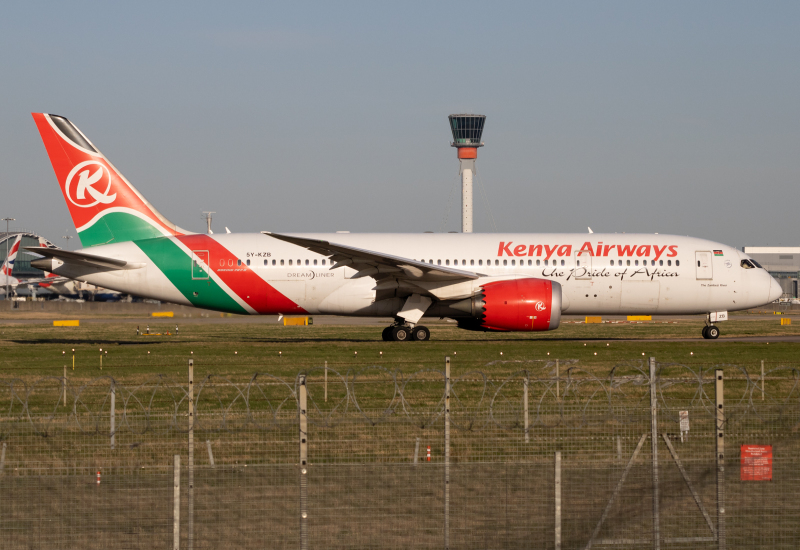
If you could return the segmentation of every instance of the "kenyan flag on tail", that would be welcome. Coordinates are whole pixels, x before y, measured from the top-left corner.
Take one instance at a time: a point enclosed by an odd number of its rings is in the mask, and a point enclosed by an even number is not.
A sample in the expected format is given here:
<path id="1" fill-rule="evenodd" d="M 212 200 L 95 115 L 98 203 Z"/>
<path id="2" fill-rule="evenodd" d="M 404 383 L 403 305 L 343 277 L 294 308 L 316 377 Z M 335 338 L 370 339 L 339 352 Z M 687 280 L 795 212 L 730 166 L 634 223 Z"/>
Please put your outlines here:
<path id="1" fill-rule="evenodd" d="M 45 146 L 83 247 L 164 236 L 177 236 L 188 233 L 167 220 L 131 185 L 87 138 L 67 119 L 61 116 L 39 113 L 32 113 Z"/>

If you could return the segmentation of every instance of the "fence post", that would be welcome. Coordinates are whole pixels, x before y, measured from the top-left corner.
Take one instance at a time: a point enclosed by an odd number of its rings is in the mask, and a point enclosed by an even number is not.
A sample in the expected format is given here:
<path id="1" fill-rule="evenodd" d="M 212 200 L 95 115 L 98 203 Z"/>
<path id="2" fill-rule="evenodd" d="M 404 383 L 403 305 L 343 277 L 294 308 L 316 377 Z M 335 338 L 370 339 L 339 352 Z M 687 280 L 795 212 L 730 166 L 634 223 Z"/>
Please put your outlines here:
<path id="1" fill-rule="evenodd" d="M 417 437 L 416 440 L 415 448 L 413 458 L 413 464 L 416 465 L 418 464 L 418 460 L 420 441 L 420 437 Z"/>
<path id="2" fill-rule="evenodd" d="M 451 382 L 450 371 L 450 357 L 447 355 L 445 366 L 445 414 L 444 419 L 445 423 L 444 430 L 444 524 L 444 549 L 449 550 L 449 514 L 450 494 L 449 490 L 450 472 L 449 468 L 450 464 L 450 396 L 451 390 L 450 386 Z"/>
<path id="3" fill-rule="evenodd" d="M 308 434 L 307 411 L 307 394 L 306 377 L 300 374 L 299 381 L 299 407 L 298 411 L 299 421 L 299 439 L 300 469 L 300 546 L 301 550 L 308 550 L 307 511 L 307 478 L 308 456 L 308 445 L 307 438 Z"/>
<path id="4" fill-rule="evenodd" d="M 194 403 L 193 380 L 193 359 L 189 359 L 188 366 L 189 371 L 188 404 L 188 499 L 187 550 L 193 550 L 193 525 L 194 502 L 193 499 L 193 486 L 194 478 L 193 474 L 194 454 Z"/>
<path id="5" fill-rule="evenodd" d="M 5 461 L 7 443 L 3 441 L 2 446 L 2 450 L 0 450 L 0 475 L 3 473 Z"/>
<path id="6" fill-rule="evenodd" d="M 209 463 L 212 468 L 215 468 L 215 464 L 211 445 L 210 440 L 206 441 L 207 450 L 209 458 Z"/>
<path id="7" fill-rule="evenodd" d="M 557 384 L 556 395 L 557 401 L 560 401 L 560 382 L 559 363 L 559 359 L 556 359 L 556 386 Z"/>
<path id="8" fill-rule="evenodd" d="M 660 550 L 660 530 L 659 507 L 658 451 L 657 414 L 657 392 L 656 369 L 656 357 L 649 357 L 650 375 L 651 434 L 652 472 L 652 478 L 653 490 L 652 494 L 653 502 L 653 542 L 655 550 Z"/>
<path id="9" fill-rule="evenodd" d="M 621 436 L 617 436 L 616 439 L 617 461 L 622 464 L 622 449 Z"/>
<path id="10" fill-rule="evenodd" d="M 764 392 L 765 394 L 764 387 L 764 383 L 765 373 L 764 364 L 764 360 L 761 360 L 761 396 L 762 402 L 764 399 Z"/>
<path id="11" fill-rule="evenodd" d="M 112 450 L 115 449 L 115 401 L 116 393 L 115 382 L 112 378 L 111 384 L 110 407 L 110 446 Z"/>
<path id="12" fill-rule="evenodd" d="M 555 550 L 561 550 L 561 499 L 561 452 L 556 450 L 555 455 L 555 529 L 554 533 L 555 537 Z"/>
<path id="13" fill-rule="evenodd" d="M 327 402 L 328 384 L 328 374 L 327 361 L 325 361 L 324 374 L 324 402 Z"/>
<path id="14" fill-rule="evenodd" d="M 715 375 L 716 433 L 716 465 L 717 501 L 717 541 L 719 550 L 725 550 L 726 546 L 725 519 L 725 488 L 724 475 L 725 471 L 724 452 L 724 433 L 725 425 L 724 402 L 724 387 L 723 370 L 717 369 Z"/>
<path id="15" fill-rule="evenodd" d="M 174 455 L 173 468 L 173 550 L 180 550 L 180 454 Z"/>
<path id="16" fill-rule="evenodd" d="M 529 388 L 529 377 L 527 371 L 523 382 L 524 386 L 523 402 L 524 414 L 524 433 L 525 443 L 529 443 L 529 394 L 528 396 Z"/>
<path id="17" fill-rule="evenodd" d="M 66 408 L 67 404 L 67 367 L 68 366 L 64 365 L 63 370 L 63 385 L 62 383 L 63 391 L 63 403 Z"/>

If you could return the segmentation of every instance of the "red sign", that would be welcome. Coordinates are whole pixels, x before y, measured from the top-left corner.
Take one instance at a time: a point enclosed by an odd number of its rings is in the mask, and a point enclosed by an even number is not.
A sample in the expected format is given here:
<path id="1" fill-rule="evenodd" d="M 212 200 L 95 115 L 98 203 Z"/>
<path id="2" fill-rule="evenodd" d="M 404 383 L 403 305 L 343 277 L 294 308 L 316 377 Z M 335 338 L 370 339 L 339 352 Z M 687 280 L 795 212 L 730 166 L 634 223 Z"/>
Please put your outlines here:
<path id="1" fill-rule="evenodd" d="M 772 481 L 772 462 L 773 458 L 771 445 L 741 445 L 741 468 L 740 479 L 743 481 Z"/>

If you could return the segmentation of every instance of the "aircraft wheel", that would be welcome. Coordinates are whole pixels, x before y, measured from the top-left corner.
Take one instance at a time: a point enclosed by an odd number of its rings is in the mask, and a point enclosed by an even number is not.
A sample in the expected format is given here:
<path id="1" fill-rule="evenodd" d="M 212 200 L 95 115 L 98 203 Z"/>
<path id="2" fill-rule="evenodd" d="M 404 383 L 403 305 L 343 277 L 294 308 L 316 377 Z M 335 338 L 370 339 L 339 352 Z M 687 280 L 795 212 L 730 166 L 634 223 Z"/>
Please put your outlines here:
<path id="1" fill-rule="evenodd" d="M 412 331 L 412 336 L 413 340 L 418 341 L 428 341 L 430 337 L 430 333 L 427 327 L 421 326 L 416 326 Z"/>
<path id="2" fill-rule="evenodd" d="M 393 340 L 392 331 L 393 327 L 389 325 L 389 327 L 384 328 L 382 332 L 382 340 L 385 341 L 391 341 Z"/>
<path id="3" fill-rule="evenodd" d="M 392 339 L 395 341 L 406 341 L 410 340 L 411 336 L 411 332 L 409 328 L 405 326 L 396 326 L 392 328 Z"/>
<path id="4" fill-rule="evenodd" d="M 704 326 L 702 330 L 702 335 L 704 339 L 708 339 L 708 326 Z"/>
<path id="5" fill-rule="evenodd" d="M 709 326 L 706 332 L 708 340 L 709 339 L 716 339 L 720 336 L 720 331 L 718 327 L 712 325 L 710 326 Z"/>

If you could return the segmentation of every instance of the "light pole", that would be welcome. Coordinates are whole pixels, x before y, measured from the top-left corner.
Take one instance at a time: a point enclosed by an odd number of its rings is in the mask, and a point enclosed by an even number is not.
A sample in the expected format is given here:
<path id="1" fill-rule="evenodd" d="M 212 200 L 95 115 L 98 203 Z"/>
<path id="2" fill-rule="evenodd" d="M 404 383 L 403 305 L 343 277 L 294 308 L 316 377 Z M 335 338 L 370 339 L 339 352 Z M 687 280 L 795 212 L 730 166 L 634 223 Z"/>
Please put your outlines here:
<path id="1" fill-rule="evenodd" d="M 1 221 L 6 221 L 7 226 L 6 237 L 6 260 L 8 259 L 9 251 L 9 240 L 10 236 L 9 229 L 9 225 L 10 221 L 17 221 L 13 218 L 7 217 Z M 10 273 L 6 275 L 6 291 L 4 299 L 9 301 L 9 291 Z"/>
<path id="2" fill-rule="evenodd" d="M 62 239 L 65 239 L 67 242 L 67 250 L 69 250 L 69 240 L 73 238 L 73 236 L 66 235 L 68 236 L 62 236 Z"/>

